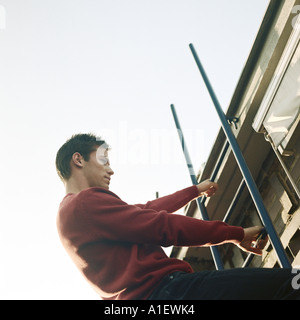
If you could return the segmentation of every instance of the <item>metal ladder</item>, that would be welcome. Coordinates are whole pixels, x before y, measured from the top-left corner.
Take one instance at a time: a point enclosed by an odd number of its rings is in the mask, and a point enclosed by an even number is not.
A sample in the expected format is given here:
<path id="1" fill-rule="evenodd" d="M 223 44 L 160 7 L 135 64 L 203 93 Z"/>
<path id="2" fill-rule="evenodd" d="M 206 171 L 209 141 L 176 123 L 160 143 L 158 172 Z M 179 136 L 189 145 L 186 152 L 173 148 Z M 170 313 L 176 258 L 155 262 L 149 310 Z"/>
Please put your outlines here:
<path id="1" fill-rule="evenodd" d="M 239 146 L 228 122 L 228 120 L 221 107 L 199 58 L 192 43 L 189 46 L 196 63 L 209 93 L 221 122 L 221 125 L 226 137 L 226 142 L 218 159 L 214 169 L 210 180 L 214 181 L 227 151 L 230 146 L 243 177 L 231 204 L 227 212 L 226 213 L 223 221 L 227 222 L 245 186 L 247 187 L 254 203 L 266 233 L 277 255 L 279 265 L 283 268 L 291 268 L 290 262 L 286 254 L 283 246 L 278 236 L 263 202 L 255 182 L 247 165 Z M 172 103 L 171 109 L 183 151 L 191 179 L 193 184 L 198 184 L 197 178 L 186 146 L 183 134 L 174 105 Z M 224 269 L 221 257 L 219 252 L 217 246 L 210 247 L 215 266 L 218 271 Z M 209 220 L 208 214 L 205 205 L 206 197 L 200 197 L 196 201 L 203 220 Z M 247 267 L 250 263 L 254 255 L 250 253 L 244 262 L 243 267 Z"/>

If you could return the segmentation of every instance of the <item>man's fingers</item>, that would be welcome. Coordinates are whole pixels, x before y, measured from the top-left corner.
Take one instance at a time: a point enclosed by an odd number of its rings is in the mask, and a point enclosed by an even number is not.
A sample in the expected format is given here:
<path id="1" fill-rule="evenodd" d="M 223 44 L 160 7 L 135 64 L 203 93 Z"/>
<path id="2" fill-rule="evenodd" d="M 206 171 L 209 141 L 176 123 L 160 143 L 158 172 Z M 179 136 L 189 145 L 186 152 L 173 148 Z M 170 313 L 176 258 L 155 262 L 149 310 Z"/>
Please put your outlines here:
<path id="1" fill-rule="evenodd" d="M 204 195 L 207 197 L 209 197 L 215 194 L 216 192 L 216 188 L 213 186 L 211 186 L 205 193 L 204 191 Z"/>
<path id="2" fill-rule="evenodd" d="M 268 241 L 268 237 L 267 237 L 264 239 L 259 240 L 259 242 L 257 244 L 257 248 L 262 249 L 264 249 Z"/>
<path id="3" fill-rule="evenodd" d="M 239 243 L 241 244 L 237 246 L 241 247 L 239 248 L 246 252 L 261 256 L 262 254 L 262 249 L 259 249 L 261 248 L 251 246 L 250 243 Z"/>
<path id="4" fill-rule="evenodd" d="M 262 250 L 258 248 L 253 248 L 253 247 L 248 250 L 248 251 L 256 255 L 257 255 L 261 256 L 262 254 Z"/>

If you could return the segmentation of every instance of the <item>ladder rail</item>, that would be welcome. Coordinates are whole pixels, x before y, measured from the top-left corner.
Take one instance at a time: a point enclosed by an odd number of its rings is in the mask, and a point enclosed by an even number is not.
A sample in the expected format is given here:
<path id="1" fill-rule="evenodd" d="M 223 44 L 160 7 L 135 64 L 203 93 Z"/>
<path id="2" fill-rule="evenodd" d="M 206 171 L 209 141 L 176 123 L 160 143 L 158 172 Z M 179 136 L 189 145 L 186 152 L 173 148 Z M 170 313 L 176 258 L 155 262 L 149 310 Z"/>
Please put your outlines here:
<path id="1" fill-rule="evenodd" d="M 239 167 L 257 210 L 263 224 L 268 234 L 271 243 L 277 255 L 278 261 L 282 268 L 291 268 L 290 262 L 286 254 L 282 244 L 277 234 L 270 217 L 265 207 L 255 182 L 248 167 L 237 142 L 219 102 L 212 87 L 195 49 L 192 43 L 189 46 L 196 63 L 215 107 L 217 113 L 221 122 L 222 128 L 224 132 L 226 137 L 230 144 L 234 155 L 236 160 Z"/>
<path id="2" fill-rule="evenodd" d="M 190 177 L 193 184 L 193 185 L 197 185 L 198 183 L 197 179 L 191 160 L 185 141 L 180 123 L 179 122 L 177 114 L 175 108 L 175 107 L 172 103 L 171 108 L 171 109 L 179 137 L 181 144 L 182 149 L 184 154 L 188 170 L 189 170 Z M 221 257 L 218 249 L 217 246 L 211 246 L 210 248 L 214 263 L 217 270 L 222 270 L 224 269 Z M 197 198 L 196 200 L 202 219 L 208 221 L 209 219 L 208 214 L 206 208 L 203 203 L 202 204 L 201 198 Z"/>

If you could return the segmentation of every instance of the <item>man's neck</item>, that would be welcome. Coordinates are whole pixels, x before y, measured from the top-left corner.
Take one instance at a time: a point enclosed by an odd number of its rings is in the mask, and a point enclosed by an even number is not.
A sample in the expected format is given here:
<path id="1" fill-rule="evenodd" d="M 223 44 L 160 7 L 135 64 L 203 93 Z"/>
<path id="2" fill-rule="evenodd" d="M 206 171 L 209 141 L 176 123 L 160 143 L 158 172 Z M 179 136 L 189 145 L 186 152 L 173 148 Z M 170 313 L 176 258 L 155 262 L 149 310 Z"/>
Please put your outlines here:
<path id="1" fill-rule="evenodd" d="M 77 194 L 78 193 L 85 189 L 89 188 L 89 185 L 85 182 L 87 181 L 81 181 L 75 180 L 71 178 L 66 182 L 65 186 L 66 194 L 71 193 Z"/>

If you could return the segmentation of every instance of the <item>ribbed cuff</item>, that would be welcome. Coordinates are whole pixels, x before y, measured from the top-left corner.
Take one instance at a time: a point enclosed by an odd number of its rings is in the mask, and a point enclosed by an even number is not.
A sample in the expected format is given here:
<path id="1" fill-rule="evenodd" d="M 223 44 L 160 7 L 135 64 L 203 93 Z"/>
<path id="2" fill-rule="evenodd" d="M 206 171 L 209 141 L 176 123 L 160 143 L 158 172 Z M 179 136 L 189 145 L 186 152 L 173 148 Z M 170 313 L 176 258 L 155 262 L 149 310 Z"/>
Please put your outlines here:
<path id="1" fill-rule="evenodd" d="M 229 239 L 227 240 L 233 240 L 237 241 L 238 245 L 244 238 L 244 228 L 237 226 L 230 226 L 229 229 Z"/>

